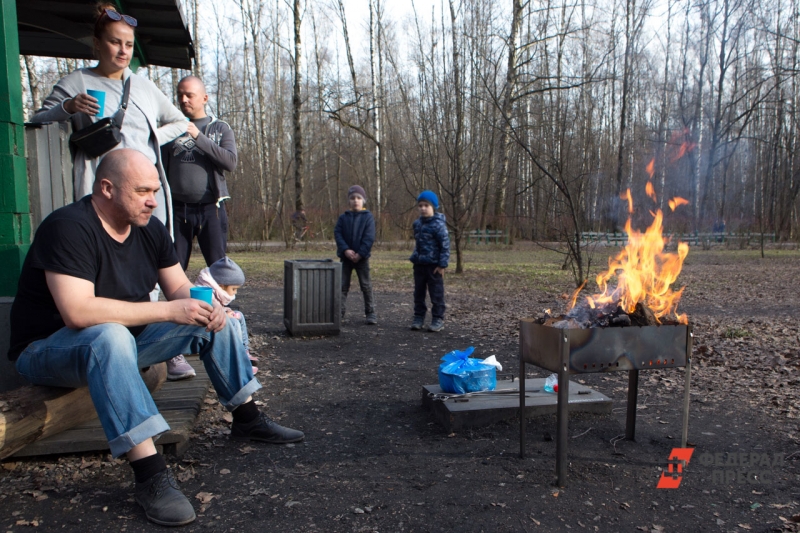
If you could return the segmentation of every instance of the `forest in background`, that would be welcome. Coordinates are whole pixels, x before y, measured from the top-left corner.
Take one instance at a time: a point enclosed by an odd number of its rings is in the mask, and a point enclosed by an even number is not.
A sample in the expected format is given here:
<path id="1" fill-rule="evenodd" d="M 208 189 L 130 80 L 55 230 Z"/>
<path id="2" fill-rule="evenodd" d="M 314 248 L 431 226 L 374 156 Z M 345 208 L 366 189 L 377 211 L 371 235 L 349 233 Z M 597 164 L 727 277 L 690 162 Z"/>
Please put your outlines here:
<path id="1" fill-rule="evenodd" d="M 797 240 L 800 181 L 798 174 L 797 108 L 800 97 L 800 0 L 540 0 L 447 0 L 413 3 L 407 15 L 395 20 L 384 9 L 385 0 L 368 0 L 369 11 L 360 12 L 341 0 L 183 0 L 182 6 L 198 52 L 194 72 L 206 81 L 212 113 L 229 123 L 237 136 L 239 166 L 228 178 L 232 197 L 228 204 L 231 242 L 289 238 L 289 214 L 303 206 L 317 238 L 330 239 L 350 184 L 363 184 L 382 239 L 408 238 L 414 217 L 414 198 L 424 187 L 436 190 L 453 235 L 459 263 L 465 233 L 478 228 L 509 229 L 513 239 L 565 242 L 578 249 L 573 258 L 582 266 L 580 232 L 620 230 L 627 216 L 626 189 L 639 209 L 635 225 L 649 224 L 653 210 L 663 209 L 668 232 L 708 231 L 724 222 L 727 231 L 773 232 L 782 240 Z M 21 57 L 27 112 L 36 109 L 58 79 L 84 61 Z M 150 66 L 141 70 L 171 96 L 184 71 Z M 672 213 L 666 204 L 677 196 L 689 202 Z M 652 181 L 654 195 L 645 194 L 646 182 Z M 364 34 L 369 42 L 355 42 L 352 36 Z"/>

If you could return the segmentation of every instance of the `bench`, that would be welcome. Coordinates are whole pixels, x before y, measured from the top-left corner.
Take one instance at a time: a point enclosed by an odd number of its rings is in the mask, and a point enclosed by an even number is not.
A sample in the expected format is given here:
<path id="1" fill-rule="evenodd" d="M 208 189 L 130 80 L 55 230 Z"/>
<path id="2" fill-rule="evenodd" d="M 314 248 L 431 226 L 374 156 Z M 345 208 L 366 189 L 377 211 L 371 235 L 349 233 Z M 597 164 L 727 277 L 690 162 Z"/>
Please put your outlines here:
<path id="1" fill-rule="evenodd" d="M 584 244 L 601 243 L 616 246 L 625 246 L 627 243 L 627 236 L 625 233 L 611 232 L 581 232 L 581 243 Z"/>
<path id="2" fill-rule="evenodd" d="M 92 420 L 97 416 L 87 387 L 72 389 L 31 385 L 27 385 L 0 394 L 0 459 L 6 458 L 21 450 L 33 442 L 53 436 Z M 150 366 L 142 377 L 151 393 L 158 390 L 166 381 L 166 363 Z M 55 453 L 59 450 L 54 450 L 49 453 Z"/>
<path id="3" fill-rule="evenodd" d="M 473 230 L 467 233 L 467 245 L 474 240 L 478 245 L 482 243 L 487 244 L 491 243 L 496 244 L 509 244 L 509 237 L 508 232 L 501 230 L 489 230 L 491 229 L 484 230 L 476 229 L 478 230 Z"/>

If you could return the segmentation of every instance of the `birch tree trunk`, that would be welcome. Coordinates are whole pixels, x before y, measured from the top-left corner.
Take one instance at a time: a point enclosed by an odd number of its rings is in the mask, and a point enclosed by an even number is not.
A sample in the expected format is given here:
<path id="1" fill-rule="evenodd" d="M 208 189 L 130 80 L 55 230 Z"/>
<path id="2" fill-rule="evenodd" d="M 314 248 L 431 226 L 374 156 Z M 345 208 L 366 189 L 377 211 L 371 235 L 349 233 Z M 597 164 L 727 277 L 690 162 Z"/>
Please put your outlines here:
<path id="1" fill-rule="evenodd" d="M 517 51 L 521 26 L 523 9 L 523 0 L 513 0 L 511 27 L 507 44 L 508 52 L 507 68 L 502 103 L 501 166 L 497 186 L 494 209 L 494 217 L 501 228 L 505 228 L 505 222 L 500 220 L 506 201 L 506 191 L 508 180 L 510 151 L 512 142 L 509 130 L 517 83 Z"/>
<path id="2" fill-rule="evenodd" d="M 292 12 L 293 17 L 294 39 L 294 78 L 292 103 L 294 160 L 294 181 L 295 195 L 294 202 L 296 211 L 304 210 L 303 150 L 302 127 L 302 101 L 301 97 L 302 81 L 302 68 L 303 58 L 301 34 L 301 0 L 294 0 Z"/>
<path id="3" fill-rule="evenodd" d="M 370 60 L 372 89 L 371 94 L 371 111 L 374 147 L 373 152 L 373 167 L 376 196 L 375 214 L 376 221 L 379 225 L 379 233 L 381 229 L 382 182 L 381 184 L 382 164 L 381 127 L 381 115 L 379 74 L 380 70 L 379 61 L 380 48 L 379 39 L 379 0 L 369 0 L 370 26 Z"/>

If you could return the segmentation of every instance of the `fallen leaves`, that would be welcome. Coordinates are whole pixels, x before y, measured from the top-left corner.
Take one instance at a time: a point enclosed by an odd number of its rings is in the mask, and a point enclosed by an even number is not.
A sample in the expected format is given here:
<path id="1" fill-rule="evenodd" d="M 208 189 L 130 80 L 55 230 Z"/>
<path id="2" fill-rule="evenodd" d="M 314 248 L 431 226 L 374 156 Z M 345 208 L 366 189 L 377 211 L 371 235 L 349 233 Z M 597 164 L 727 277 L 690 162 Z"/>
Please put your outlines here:
<path id="1" fill-rule="evenodd" d="M 214 499 L 220 497 L 212 493 L 206 492 L 200 492 L 195 495 L 195 498 L 199 500 L 201 504 L 205 504 L 210 503 Z"/>
<path id="2" fill-rule="evenodd" d="M 210 505 L 214 499 L 220 498 L 220 496 L 209 492 L 200 492 L 195 495 L 196 499 L 200 501 L 201 505 L 199 511 L 201 513 L 205 512 Z"/>

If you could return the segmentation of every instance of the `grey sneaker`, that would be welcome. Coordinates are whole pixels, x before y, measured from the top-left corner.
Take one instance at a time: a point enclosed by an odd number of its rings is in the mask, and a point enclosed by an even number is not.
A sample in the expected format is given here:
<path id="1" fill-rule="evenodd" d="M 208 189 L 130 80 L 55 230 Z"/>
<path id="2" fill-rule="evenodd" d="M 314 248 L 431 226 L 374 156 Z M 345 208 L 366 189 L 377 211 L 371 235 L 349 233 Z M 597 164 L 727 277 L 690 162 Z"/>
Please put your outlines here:
<path id="1" fill-rule="evenodd" d="M 148 519 L 157 524 L 167 526 L 182 526 L 194 521 L 197 517 L 190 502 L 180 490 L 171 470 L 167 469 L 153 476 L 146 481 L 135 486 L 135 500 L 143 508 Z"/>
<path id="2" fill-rule="evenodd" d="M 304 433 L 298 430 L 288 428 L 281 426 L 262 413 L 259 413 L 259 417 L 247 424 L 232 422 L 230 437 L 235 440 L 248 440 L 264 442 L 275 444 L 281 444 L 298 442 L 304 440 Z"/>
<path id="3" fill-rule="evenodd" d="M 417 331 L 422 329 L 424 324 L 424 317 L 421 317 L 415 316 L 412 324 L 410 329 L 413 330 Z"/>
<path id="4" fill-rule="evenodd" d="M 192 366 L 188 363 L 183 355 L 179 355 L 167 361 L 167 380 L 174 381 L 195 377 L 196 373 Z"/>
<path id="5" fill-rule="evenodd" d="M 365 323 L 368 325 L 377 325 L 378 322 L 377 319 L 376 313 L 370 313 L 366 315 L 366 319 Z"/>
<path id="6" fill-rule="evenodd" d="M 441 331 L 444 327 L 443 319 L 439 318 L 434 318 L 431 323 L 428 329 L 432 332 L 437 332 Z"/>

